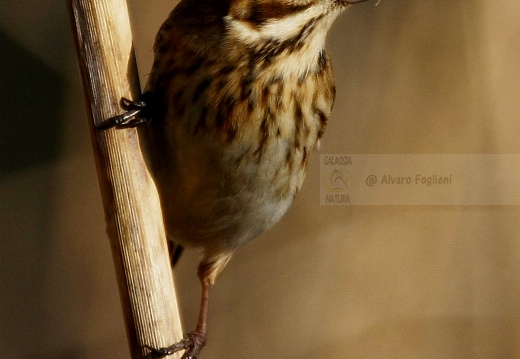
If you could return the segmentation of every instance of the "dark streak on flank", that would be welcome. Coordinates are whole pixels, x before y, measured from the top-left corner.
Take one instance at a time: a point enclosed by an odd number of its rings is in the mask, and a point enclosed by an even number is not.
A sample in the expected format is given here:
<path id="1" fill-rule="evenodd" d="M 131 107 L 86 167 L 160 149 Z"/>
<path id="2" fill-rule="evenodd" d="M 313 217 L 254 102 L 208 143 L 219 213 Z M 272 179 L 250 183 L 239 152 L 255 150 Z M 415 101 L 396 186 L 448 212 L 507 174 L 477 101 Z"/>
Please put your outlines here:
<path id="1" fill-rule="evenodd" d="M 174 93 L 171 97 L 171 99 L 172 105 L 176 107 L 175 110 L 177 110 L 177 106 L 178 106 L 184 101 L 181 101 L 183 94 L 183 93 L 180 89 L 178 92 Z"/>
<path id="2" fill-rule="evenodd" d="M 200 69 L 204 62 L 205 61 L 201 60 L 197 61 L 198 60 L 195 60 L 191 61 L 190 65 L 184 69 L 184 72 L 191 74 L 195 73 L 196 71 Z"/>
<path id="3" fill-rule="evenodd" d="M 276 95 L 276 108 L 279 109 L 282 105 L 283 100 L 284 82 L 282 81 L 280 81 L 278 85 L 278 87 Z"/>
<path id="4" fill-rule="evenodd" d="M 231 122 L 227 130 L 228 138 L 227 138 L 230 142 L 234 140 L 236 137 L 238 130 L 237 126 L 235 122 Z"/>
<path id="5" fill-rule="evenodd" d="M 336 89 L 335 85 L 331 85 L 330 89 L 329 87 L 329 91 L 330 99 L 332 100 L 332 104 L 334 103 L 336 95 Z"/>
<path id="6" fill-rule="evenodd" d="M 304 146 L 303 149 L 302 161 L 301 166 L 302 169 L 305 169 L 307 165 L 308 160 L 308 156 L 309 152 L 306 146 Z"/>
<path id="7" fill-rule="evenodd" d="M 228 66 L 224 66 L 221 68 L 220 69 L 218 74 L 221 75 L 228 75 L 234 71 L 236 71 L 236 67 L 229 65 Z"/>
<path id="8" fill-rule="evenodd" d="M 294 148 L 290 146 L 288 146 L 287 149 L 286 156 L 285 160 L 288 167 L 289 173 L 292 173 L 294 166 L 294 158 L 293 154 Z"/>
<path id="9" fill-rule="evenodd" d="M 241 86 L 242 92 L 241 90 L 240 100 L 245 100 L 250 98 L 253 92 L 252 85 L 256 79 L 256 77 L 253 73 L 253 69 L 249 69 L 247 73 L 241 79 L 240 88 Z"/>
<path id="10" fill-rule="evenodd" d="M 319 140 L 322 136 L 324 132 L 325 128 L 327 124 L 328 119 L 327 117 L 322 110 L 315 108 L 314 110 L 315 116 L 316 114 L 320 122 L 320 125 L 318 129 L 318 133 L 317 136 Z"/>
<path id="11" fill-rule="evenodd" d="M 159 77 L 154 79 L 155 81 L 154 92 L 167 92 L 171 85 L 172 81 L 175 77 L 179 75 L 178 71 L 175 67 L 171 67 L 167 66 L 163 72 L 163 75 Z"/>
<path id="12" fill-rule="evenodd" d="M 295 135 L 294 140 L 294 144 L 296 148 L 299 148 L 301 144 L 300 142 L 300 138 L 302 134 L 303 130 L 304 123 L 303 112 L 300 104 L 296 101 L 294 107 L 295 132 L 294 135 Z"/>
<path id="13" fill-rule="evenodd" d="M 237 99 L 233 96 L 229 96 L 225 98 L 219 106 L 217 114 L 215 120 L 215 126 L 219 129 L 227 133 L 228 137 L 228 140 L 233 140 L 236 134 L 236 129 L 232 122 L 232 114 L 235 107 L 237 103 Z"/>
<path id="14" fill-rule="evenodd" d="M 309 72 L 307 71 L 303 72 L 298 78 L 298 82 L 297 80 L 298 85 L 300 85 L 300 86 L 304 83 L 308 76 Z"/>
<path id="15" fill-rule="evenodd" d="M 325 50 L 321 50 L 318 57 L 318 61 L 316 70 L 316 74 L 317 76 L 321 76 L 327 67 L 329 66 L 327 54 L 326 55 Z"/>
<path id="16" fill-rule="evenodd" d="M 195 90 L 193 94 L 192 103 L 197 103 L 199 99 L 205 90 L 210 86 L 211 82 L 210 80 L 206 78 L 207 79 L 202 80 L 199 84 Z"/>
<path id="17" fill-rule="evenodd" d="M 269 102 L 269 98 L 271 95 L 270 89 L 269 86 L 264 86 L 262 89 L 262 93 L 260 99 L 261 105 L 264 107 L 268 107 Z"/>
<path id="18" fill-rule="evenodd" d="M 203 128 L 206 126 L 208 110 L 207 106 L 205 106 L 201 109 L 198 120 L 193 133 L 194 135 L 198 133 L 199 129 Z"/>
<path id="19" fill-rule="evenodd" d="M 255 153 L 258 164 L 262 159 L 262 157 L 265 152 L 265 148 L 267 144 L 270 134 L 270 128 L 274 119 L 272 114 L 268 108 L 265 113 L 264 117 L 260 126 L 259 139 L 259 145 Z"/>
<path id="20" fill-rule="evenodd" d="M 155 51 L 156 54 L 164 54 L 170 51 L 171 51 L 171 45 L 166 41 L 161 41 L 157 42 L 158 45 L 156 46 Z"/>
<path id="21" fill-rule="evenodd" d="M 257 162 L 258 164 L 261 161 L 268 138 L 269 134 L 268 135 L 269 127 L 267 117 L 265 117 L 262 122 L 262 123 L 260 127 L 259 139 L 260 137 L 259 145 L 255 153 Z"/>

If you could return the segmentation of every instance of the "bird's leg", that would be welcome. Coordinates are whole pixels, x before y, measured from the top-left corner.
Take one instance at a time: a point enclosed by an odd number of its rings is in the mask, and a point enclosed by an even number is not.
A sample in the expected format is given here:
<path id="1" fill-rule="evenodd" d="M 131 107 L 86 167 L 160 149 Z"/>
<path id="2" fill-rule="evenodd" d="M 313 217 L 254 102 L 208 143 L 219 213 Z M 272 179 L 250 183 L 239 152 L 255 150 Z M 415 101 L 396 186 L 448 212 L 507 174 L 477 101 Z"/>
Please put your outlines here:
<path id="1" fill-rule="evenodd" d="M 187 334 L 180 342 L 176 343 L 169 347 L 156 349 L 149 346 L 144 346 L 160 357 L 173 354 L 181 350 L 185 350 L 181 359 L 196 359 L 201 350 L 204 346 L 206 342 L 207 319 L 209 300 L 209 292 L 211 285 L 213 285 L 218 275 L 227 264 L 232 255 L 233 251 L 223 251 L 212 254 L 205 253 L 205 257 L 200 263 L 198 269 L 198 275 L 202 289 L 199 316 L 197 326 L 195 330 Z"/>
<path id="2" fill-rule="evenodd" d="M 201 278 L 202 291 L 201 300 L 198 323 L 195 331 L 188 333 L 187 336 L 191 342 L 190 346 L 183 355 L 182 359 L 196 359 L 201 350 L 204 346 L 206 342 L 207 315 L 208 311 L 210 282 L 207 279 Z"/>
<path id="3" fill-rule="evenodd" d="M 207 318 L 209 298 L 209 291 L 211 284 L 209 280 L 202 275 L 200 277 L 202 287 L 202 291 L 199 315 L 197 326 L 195 330 L 186 334 L 184 338 L 180 342 L 176 343 L 169 347 L 156 349 L 149 346 L 145 346 L 158 356 L 164 356 L 171 355 L 181 350 L 186 350 L 181 359 L 196 359 L 201 350 L 204 346 L 206 342 L 206 336 Z"/>
<path id="4" fill-rule="evenodd" d="M 150 93 L 145 93 L 138 99 L 140 100 L 132 101 L 123 97 L 121 100 L 120 105 L 125 111 L 123 114 L 112 117 L 108 119 L 99 125 L 96 126 L 97 129 L 108 129 L 113 127 L 120 128 L 131 128 L 147 122 L 150 118 L 150 114 L 152 109 L 153 95 Z"/>

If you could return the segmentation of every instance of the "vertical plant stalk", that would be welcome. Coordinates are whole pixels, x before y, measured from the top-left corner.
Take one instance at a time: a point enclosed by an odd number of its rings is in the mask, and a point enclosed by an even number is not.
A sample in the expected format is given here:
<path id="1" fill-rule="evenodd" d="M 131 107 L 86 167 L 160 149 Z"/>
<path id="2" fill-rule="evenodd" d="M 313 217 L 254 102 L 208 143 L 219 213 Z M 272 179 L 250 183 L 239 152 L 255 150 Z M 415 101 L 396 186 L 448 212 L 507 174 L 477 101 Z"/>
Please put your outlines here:
<path id="1" fill-rule="evenodd" d="M 107 226 L 107 232 L 110 238 L 131 354 L 131 358 L 148 358 L 152 356 L 143 345 L 148 345 L 156 348 L 169 346 L 182 338 L 182 333 L 159 200 L 155 186 L 147 170 L 140 148 L 136 129 L 120 129 L 98 130 L 93 127 L 122 112 L 119 103 L 121 97 L 137 98 L 140 92 L 126 0 L 68 0 L 83 84 L 87 103 L 91 135 Z"/>

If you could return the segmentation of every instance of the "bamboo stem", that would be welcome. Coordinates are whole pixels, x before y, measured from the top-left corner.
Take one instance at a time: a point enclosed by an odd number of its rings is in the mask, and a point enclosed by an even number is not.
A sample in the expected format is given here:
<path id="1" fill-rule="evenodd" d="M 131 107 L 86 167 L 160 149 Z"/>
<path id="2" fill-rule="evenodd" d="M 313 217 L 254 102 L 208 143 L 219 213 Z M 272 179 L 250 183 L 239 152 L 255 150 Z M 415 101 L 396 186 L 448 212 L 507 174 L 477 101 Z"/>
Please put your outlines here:
<path id="1" fill-rule="evenodd" d="M 119 103 L 121 97 L 138 98 L 139 88 L 126 0 L 68 0 L 88 110 L 92 142 L 96 159 L 97 169 L 107 225 L 107 232 L 111 243 L 131 354 L 131 358 L 151 358 L 151 353 L 142 346 L 166 347 L 178 341 L 182 336 L 178 311 L 160 207 L 157 192 L 146 167 L 140 150 L 137 131 L 133 129 L 95 130 L 94 125 L 122 112 Z"/>

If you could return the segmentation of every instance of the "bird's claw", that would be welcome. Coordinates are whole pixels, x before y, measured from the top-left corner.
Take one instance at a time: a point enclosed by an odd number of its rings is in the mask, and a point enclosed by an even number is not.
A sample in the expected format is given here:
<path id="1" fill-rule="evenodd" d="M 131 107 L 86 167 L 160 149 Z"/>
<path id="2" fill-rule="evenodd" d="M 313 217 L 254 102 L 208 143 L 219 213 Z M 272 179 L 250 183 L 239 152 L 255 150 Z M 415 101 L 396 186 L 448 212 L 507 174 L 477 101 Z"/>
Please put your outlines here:
<path id="1" fill-rule="evenodd" d="M 168 347 L 160 348 L 154 348 L 150 346 L 146 345 L 144 346 L 147 348 L 153 353 L 160 357 L 171 355 L 177 352 L 182 350 L 186 350 L 181 359 L 196 359 L 199 354 L 201 350 L 204 346 L 206 341 L 205 335 L 201 333 L 195 332 L 188 333 L 181 341 Z"/>
<path id="2" fill-rule="evenodd" d="M 128 99 L 123 97 L 120 102 L 120 105 L 126 112 L 120 115 L 115 116 L 110 118 L 98 125 L 96 125 L 96 129 L 107 129 L 115 127 L 119 129 L 126 128 L 132 128 L 140 125 L 147 122 L 149 120 L 148 116 L 143 116 L 143 111 L 149 106 L 147 102 L 141 99 L 134 101 Z"/>

